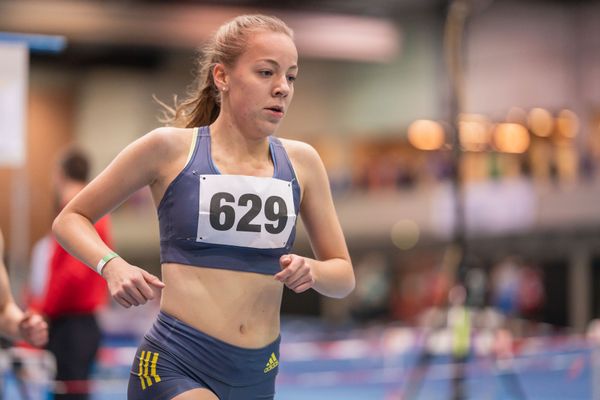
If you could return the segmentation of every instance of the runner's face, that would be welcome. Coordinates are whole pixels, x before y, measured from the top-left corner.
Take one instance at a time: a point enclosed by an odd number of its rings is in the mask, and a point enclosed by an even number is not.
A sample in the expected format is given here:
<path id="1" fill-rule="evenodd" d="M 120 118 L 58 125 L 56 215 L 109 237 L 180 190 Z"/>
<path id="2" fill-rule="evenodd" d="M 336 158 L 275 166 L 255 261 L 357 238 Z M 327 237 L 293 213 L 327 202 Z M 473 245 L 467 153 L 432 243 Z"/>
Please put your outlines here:
<path id="1" fill-rule="evenodd" d="M 285 34 L 273 32 L 260 32 L 254 34 L 249 38 L 246 51 L 242 53 L 233 67 L 228 70 L 228 96 L 224 100 L 231 111 L 231 117 L 242 130 L 256 133 L 261 136 L 267 136 L 273 134 L 286 114 L 294 93 L 294 83 L 298 70 L 297 64 L 298 56 L 296 48 L 291 38 Z"/>

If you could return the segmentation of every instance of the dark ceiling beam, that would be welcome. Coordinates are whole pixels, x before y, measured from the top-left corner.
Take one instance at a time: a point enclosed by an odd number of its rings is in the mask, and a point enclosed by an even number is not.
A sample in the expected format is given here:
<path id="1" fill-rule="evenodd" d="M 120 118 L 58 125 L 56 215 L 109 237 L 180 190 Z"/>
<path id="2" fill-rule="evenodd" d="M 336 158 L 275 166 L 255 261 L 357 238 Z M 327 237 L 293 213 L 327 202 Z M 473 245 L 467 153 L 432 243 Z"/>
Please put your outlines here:
<path id="1" fill-rule="evenodd" d="M 401 32 L 395 23 L 383 18 L 354 16 L 328 13 L 299 12 L 189 4 L 176 4 L 154 3 L 142 4 L 133 2 L 121 3 L 65 0 L 55 1 L 33 0 L 9 0 L 0 2 L 0 31 L 44 34 L 65 36 L 70 43 L 111 45 L 152 46 L 163 48 L 195 48 L 202 44 L 221 23 L 240 14 L 261 12 L 276 15 L 286 20 L 295 32 L 296 41 L 301 55 L 309 57 L 342 59 L 373 62 L 386 62 L 398 56 L 401 46 Z"/>

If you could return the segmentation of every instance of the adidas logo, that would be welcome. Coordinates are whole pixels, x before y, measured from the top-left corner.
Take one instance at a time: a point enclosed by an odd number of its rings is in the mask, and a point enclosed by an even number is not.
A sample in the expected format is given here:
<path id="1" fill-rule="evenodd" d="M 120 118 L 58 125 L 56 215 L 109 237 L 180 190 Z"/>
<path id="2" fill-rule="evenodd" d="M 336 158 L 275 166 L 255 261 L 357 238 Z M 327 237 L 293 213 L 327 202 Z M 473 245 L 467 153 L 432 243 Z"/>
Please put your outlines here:
<path id="1" fill-rule="evenodd" d="M 274 353 L 272 353 L 268 361 L 264 370 L 264 373 L 267 373 L 275 368 L 279 365 L 279 363 Z"/>
<path id="2" fill-rule="evenodd" d="M 139 378 L 141 385 L 143 391 L 148 387 L 152 386 L 153 384 L 152 378 L 154 378 L 155 384 L 161 382 L 161 378 L 157 373 L 157 364 L 159 353 L 156 353 L 148 351 L 142 351 L 139 360 L 138 372 L 137 374 Z"/>

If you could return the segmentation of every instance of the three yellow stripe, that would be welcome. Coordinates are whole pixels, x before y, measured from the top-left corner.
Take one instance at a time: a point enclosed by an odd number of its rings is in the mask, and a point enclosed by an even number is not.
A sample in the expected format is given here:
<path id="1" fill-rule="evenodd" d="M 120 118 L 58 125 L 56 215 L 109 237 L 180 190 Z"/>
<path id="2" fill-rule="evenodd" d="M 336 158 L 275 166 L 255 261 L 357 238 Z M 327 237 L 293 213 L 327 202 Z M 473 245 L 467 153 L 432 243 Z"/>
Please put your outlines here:
<path id="1" fill-rule="evenodd" d="M 142 351 L 140 357 L 138 369 L 138 376 L 140 380 L 143 391 L 148 387 L 153 385 L 152 379 L 153 377 L 156 384 L 162 380 L 156 371 L 156 367 L 158 359 L 159 354 L 148 351 Z M 150 361 L 151 356 L 152 360 Z"/>

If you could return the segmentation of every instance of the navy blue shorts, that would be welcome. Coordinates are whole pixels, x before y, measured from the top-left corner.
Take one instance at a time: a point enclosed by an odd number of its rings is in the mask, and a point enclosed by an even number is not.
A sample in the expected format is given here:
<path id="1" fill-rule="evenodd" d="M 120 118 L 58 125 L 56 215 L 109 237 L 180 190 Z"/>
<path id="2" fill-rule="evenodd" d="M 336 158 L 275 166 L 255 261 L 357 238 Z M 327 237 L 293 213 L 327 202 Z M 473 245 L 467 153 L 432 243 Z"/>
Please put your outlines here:
<path id="1" fill-rule="evenodd" d="M 198 388 L 208 388 L 221 400 L 265 400 L 274 398 L 275 390 L 275 379 L 278 372 L 280 338 L 263 348 L 257 349 L 250 349 L 238 347 L 219 340 L 204 333 L 161 311 L 153 326 L 145 336 L 137 352 L 131 370 L 128 388 L 128 400 L 168 400 L 186 391 Z"/>

